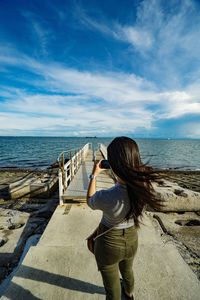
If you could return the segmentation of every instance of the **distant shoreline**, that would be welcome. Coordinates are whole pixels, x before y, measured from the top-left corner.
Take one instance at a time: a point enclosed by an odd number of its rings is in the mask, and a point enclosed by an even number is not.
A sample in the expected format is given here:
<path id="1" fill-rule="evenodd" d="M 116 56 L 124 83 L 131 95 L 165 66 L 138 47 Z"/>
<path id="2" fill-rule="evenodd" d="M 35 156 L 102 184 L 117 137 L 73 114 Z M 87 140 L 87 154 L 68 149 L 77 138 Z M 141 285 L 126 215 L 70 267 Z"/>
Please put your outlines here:
<path id="1" fill-rule="evenodd" d="M 98 136 L 100 135 L 94 136 L 55 136 L 38 136 L 32 135 L 26 136 L 20 135 L 22 136 L 8 135 L 0 135 L 0 138 L 63 138 L 86 139 L 95 139 L 93 138 L 102 139 L 112 139 L 116 137 L 116 136 L 120 136 L 120 133 L 119 135 L 113 136 Z M 200 140 L 200 138 L 179 137 L 175 138 L 176 137 L 139 137 L 125 134 L 125 136 L 127 136 L 132 138 L 136 140 L 163 140 L 167 141 L 180 140 Z"/>

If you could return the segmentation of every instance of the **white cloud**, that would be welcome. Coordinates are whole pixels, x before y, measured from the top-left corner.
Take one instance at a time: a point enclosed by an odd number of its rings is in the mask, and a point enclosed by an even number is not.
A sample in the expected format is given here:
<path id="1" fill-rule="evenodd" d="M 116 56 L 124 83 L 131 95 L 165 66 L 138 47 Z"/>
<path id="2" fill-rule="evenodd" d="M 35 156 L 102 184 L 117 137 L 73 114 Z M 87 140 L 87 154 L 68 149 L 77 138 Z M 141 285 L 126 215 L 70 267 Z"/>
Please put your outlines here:
<path id="1" fill-rule="evenodd" d="M 195 1 L 188 1 L 188 0 L 167 2 L 167 6 L 164 1 L 149 0 L 151 1 L 143 1 L 138 11 L 137 20 L 137 25 L 152 37 L 151 47 L 146 48 L 143 65 L 143 72 L 149 75 L 161 85 L 170 89 L 183 89 L 194 80 L 196 72 L 199 72 L 200 68 L 200 38 L 200 13 L 198 5 Z M 141 54 L 145 50 L 141 47 Z"/>
<path id="2" fill-rule="evenodd" d="M 78 129 L 81 133 L 89 131 L 92 123 L 94 129 L 94 133 L 101 132 L 106 132 L 111 135 L 115 133 L 131 132 L 134 133 L 139 128 L 143 128 L 147 131 L 153 130 L 157 120 L 164 119 L 178 118 L 188 114 L 195 114 L 200 113 L 200 100 L 199 96 L 200 88 L 198 84 L 194 83 L 183 90 L 160 91 L 154 84 L 144 79 L 133 74 L 128 74 L 121 72 L 105 72 L 79 71 L 74 69 L 70 69 L 57 64 L 51 63 L 47 65 L 22 55 L 12 53 L 11 61 L 8 52 L 5 65 L 20 67 L 39 75 L 36 82 L 27 80 L 28 83 L 45 91 L 45 94 L 37 93 L 32 94 L 28 90 L 3 86 L 0 95 L 5 100 L 0 105 L 1 112 L 0 127 L 3 130 L 24 130 L 51 130 L 55 131 L 60 126 L 72 134 L 72 127 L 76 133 Z M 5 55 L 0 57 L 5 62 L 4 57 Z M 156 105 L 156 109 L 150 107 Z"/>
<path id="3" fill-rule="evenodd" d="M 145 0 L 138 4 L 136 18 L 127 24 L 121 24 L 115 20 L 106 20 L 99 16 L 96 20 L 90 16 L 90 12 L 86 13 L 83 9 L 79 8 L 77 16 L 80 20 L 88 29 L 97 31 L 120 42 L 124 42 L 130 44 L 127 48 L 127 55 L 130 61 L 137 59 L 138 63 L 142 64 L 141 68 L 148 78 L 152 78 L 161 85 L 171 89 L 185 87 L 185 82 L 190 83 L 197 71 L 199 74 L 200 64 L 200 13 L 198 4 L 194 1 L 185 0 L 169 2 L 153 0 Z M 131 56 L 130 45 L 133 51 Z M 135 50 L 138 56 L 136 57 Z"/>
<path id="4" fill-rule="evenodd" d="M 84 26 L 92 30 L 94 30 L 98 31 L 103 34 L 111 37 L 117 40 L 129 43 L 133 46 L 140 49 L 147 49 L 151 47 L 152 43 L 152 37 L 150 33 L 148 31 L 136 26 L 130 26 L 126 25 L 122 26 L 122 25 L 115 21 L 111 21 L 110 25 L 109 23 L 104 20 L 96 20 L 92 18 L 79 6 L 76 9 L 76 11 L 77 17 Z"/>
<path id="5" fill-rule="evenodd" d="M 125 73 L 115 72 L 106 73 L 88 72 L 81 72 L 76 70 L 59 67 L 46 67 L 44 71 L 46 76 L 50 77 L 52 84 L 53 84 L 62 90 L 65 90 L 78 93 L 83 93 L 91 97 L 96 97 L 104 99 L 106 102 L 113 101 L 116 103 L 137 102 L 142 102 L 157 101 L 155 92 L 153 90 L 153 85 L 146 81 L 134 75 L 129 75 Z"/>
<path id="6" fill-rule="evenodd" d="M 40 45 L 41 50 L 43 54 L 43 55 L 47 56 L 48 54 L 48 46 L 49 34 L 40 26 L 42 25 L 35 21 L 33 21 L 32 24 L 33 29 L 36 35 L 36 37 L 39 41 L 40 42 L 36 44 L 39 45 Z"/>
<path id="7" fill-rule="evenodd" d="M 200 97 L 196 97 L 196 96 L 190 88 L 187 89 L 182 91 L 177 90 L 177 91 L 166 92 L 160 94 L 162 101 L 162 103 L 159 116 L 160 119 L 168 119 L 177 118 L 181 117 L 185 115 L 198 114 L 200 114 Z M 199 88 L 199 93 L 200 91 L 200 86 Z"/>
<path id="8" fill-rule="evenodd" d="M 133 26 L 122 26 L 118 25 L 118 30 L 117 34 L 118 38 L 129 43 L 134 47 L 141 50 L 141 51 L 146 50 L 152 47 L 153 41 L 151 34 L 149 32 Z"/>
<path id="9" fill-rule="evenodd" d="M 46 56 L 47 58 L 49 49 L 48 48 L 50 44 L 50 41 L 54 40 L 54 34 L 50 29 L 47 19 L 43 18 L 41 18 L 39 14 L 36 14 L 30 11 L 21 10 L 21 14 L 24 18 L 26 21 L 26 26 L 29 30 L 29 32 L 33 39 L 34 43 L 33 53 L 37 56 L 42 54 L 45 58 Z"/>
<path id="10" fill-rule="evenodd" d="M 133 131 L 139 126 L 143 126 L 147 128 L 151 128 L 152 118 L 152 113 L 145 110 L 144 108 L 135 106 L 131 104 L 124 106 L 123 102 L 120 104 L 110 103 L 104 107 L 98 102 L 96 103 L 90 102 L 91 99 L 84 96 L 69 96 L 47 95 L 36 94 L 34 96 L 23 93 L 19 98 L 13 98 L 13 94 L 5 103 L 1 104 L 1 109 L 8 111 L 1 114 L 0 121 L 0 125 L 1 129 L 9 128 L 10 129 L 21 129 L 26 128 L 27 130 L 48 129 L 56 129 L 58 125 L 66 127 L 70 125 L 74 130 L 87 131 L 90 126 L 95 127 L 97 131 L 106 131 L 114 132 Z M 15 111 L 15 113 L 10 113 L 9 111 Z M 29 122 L 25 122 L 28 118 Z"/>

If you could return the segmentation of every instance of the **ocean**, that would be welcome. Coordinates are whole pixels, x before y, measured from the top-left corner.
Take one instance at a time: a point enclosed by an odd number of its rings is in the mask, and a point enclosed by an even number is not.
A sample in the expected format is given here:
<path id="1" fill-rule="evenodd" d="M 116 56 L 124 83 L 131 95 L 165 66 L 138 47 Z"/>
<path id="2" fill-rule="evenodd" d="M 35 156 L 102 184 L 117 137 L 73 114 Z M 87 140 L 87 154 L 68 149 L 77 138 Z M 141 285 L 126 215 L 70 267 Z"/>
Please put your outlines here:
<path id="1" fill-rule="evenodd" d="M 0 168 L 17 168 L 40 169 L 44 169 L 48 167 L 57 160 L 60 152 L 76 148 L 80 148 L 87 143 L 93 143 L 94 150 L 98 148 L 98 143 L 102 143 L 108 145 L 113 138 L 106 138 L 64 137 L 0 137 Z M 189 170 L 200 170 L 200 140 L 178 140 L 156 139 L 135 139 L 139 146 L 141 157 L 143 162 L 157 168 L 166 169 Z"/>

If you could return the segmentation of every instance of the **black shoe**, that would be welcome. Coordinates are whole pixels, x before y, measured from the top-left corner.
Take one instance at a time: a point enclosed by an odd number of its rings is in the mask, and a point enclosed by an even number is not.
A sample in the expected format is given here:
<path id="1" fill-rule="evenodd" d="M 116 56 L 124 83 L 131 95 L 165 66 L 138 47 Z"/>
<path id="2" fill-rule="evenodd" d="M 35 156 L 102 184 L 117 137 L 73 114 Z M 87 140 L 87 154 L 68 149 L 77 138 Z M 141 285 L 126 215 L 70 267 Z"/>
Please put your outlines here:
<path id="1" fill-rule="evenodd" d="M 130 298 L 127 294 L 126 294 L 123 283 L 123 280 L 120 278 L 121 289 L 123 294 L 125 297 L 125 299 L 130 300 L 134 300 L 133 294 Z"/>

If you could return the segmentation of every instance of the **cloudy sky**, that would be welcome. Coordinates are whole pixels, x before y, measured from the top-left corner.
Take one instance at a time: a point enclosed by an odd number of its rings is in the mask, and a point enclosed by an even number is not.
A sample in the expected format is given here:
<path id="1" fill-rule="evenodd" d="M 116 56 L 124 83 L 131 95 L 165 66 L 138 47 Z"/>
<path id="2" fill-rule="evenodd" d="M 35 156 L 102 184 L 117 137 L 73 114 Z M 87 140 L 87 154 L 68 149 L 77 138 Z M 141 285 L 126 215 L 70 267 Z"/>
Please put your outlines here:
<path id="1" fill-rule="evenodd" d="M 200 138 L 200 2 L 196 0 L 125 0 L 121 1 L 111 0 L 1 0 L 0 7 L 0 135 L 73 136 L 95 135 L 102 136 L 131 135 L 138 137 Z"/>

